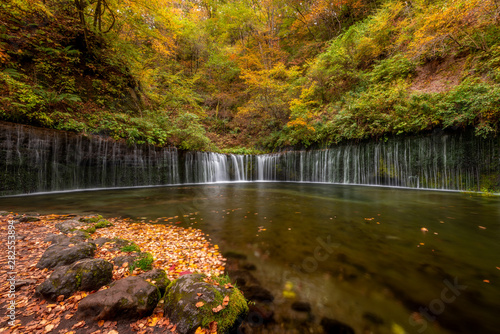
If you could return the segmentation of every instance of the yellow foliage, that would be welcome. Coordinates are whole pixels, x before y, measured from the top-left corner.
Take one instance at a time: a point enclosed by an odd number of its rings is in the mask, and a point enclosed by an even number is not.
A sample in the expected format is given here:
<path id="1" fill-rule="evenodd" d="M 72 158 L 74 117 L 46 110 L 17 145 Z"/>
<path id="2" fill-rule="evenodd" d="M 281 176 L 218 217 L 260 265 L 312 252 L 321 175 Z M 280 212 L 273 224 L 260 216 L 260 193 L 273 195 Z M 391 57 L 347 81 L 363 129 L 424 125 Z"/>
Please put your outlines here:
<path id="1" fill-rule="evenodd" d="M 417 56 L 427 54 L 434 55 L 446 52 L 446 48 L 454 45 L 459 47 L 466 46 L 482 50 L 487 50 L 484 42 L 472 36 L 473 30 L 490 25 L 496 24 L 496 17 L 497 7 L 494 0 L 448 0 L 443 2 L 439 2 L 433 5 L 420 5 L 418 14 L 407 23 L 410 29 L 414 29 L 414 34 L 411 42 L 408 47 L 412 56 Z"/>

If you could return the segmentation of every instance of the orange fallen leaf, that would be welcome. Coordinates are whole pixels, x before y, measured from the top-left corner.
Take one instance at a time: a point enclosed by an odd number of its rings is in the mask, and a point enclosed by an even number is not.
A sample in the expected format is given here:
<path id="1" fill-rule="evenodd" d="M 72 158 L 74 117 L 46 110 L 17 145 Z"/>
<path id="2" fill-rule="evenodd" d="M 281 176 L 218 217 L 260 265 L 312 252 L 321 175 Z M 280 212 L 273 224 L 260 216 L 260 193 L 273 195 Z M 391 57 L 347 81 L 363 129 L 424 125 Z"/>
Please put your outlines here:
<path id="1" fill-rule="evenodd" d="M 85 326 L 85 321 L 83 320 L 79 322 L 72 326 L 72 329 L 81 328 Z"/>
<path id="2" fill-rule="evenodd" d="M 52 330 L 55 326 L 53 324 L 49 324 L 45 326 L 45 331 L 48 332 L 52 331 Z"/>
<path id="3" fill-rule="evenodd" d="M 102 327 L 104 324 L 104 320 L 99 320 L 98 323 L 98 327 Z"/>
<path id="4" fill-rule="evenodd" d="M 210 333 L 214 333 L 216 334 L 217 332 L 217 322 L 214 321 L 209 324 Z"/>
<path id="5" fill-rule="evenodd" d="M 212 308 L 212 311 L 215 313 L 217 313 L 223 309 L 225 308 L 221 305 L 219 305 L 215 308 Z"/>
<path id="6" fill-rule="evenodd" d="M 158 322 L 158 318 L 156 317 L 154 317 L 150 319 L 150 323 L 148 325 L 149 327 L 153 327 L 156 326 L 157 322 Z"/>
<path id="7" fill-rule="evenodd" d="M 64 295 L 61 295 L 57 297 L 56 301 L 59 302 L 63 301 L 64 299 Z"/>
<path id="8" fill-rule="evenodd" d="M 202 307 L 204 304 L 204 302 L 200 301 L 201 302 L 197 302 L 195 305 L 197 308 Z"/>
<path id="9" fill-rule="evenodd" d="M 223 300 L 223 307 L 226 307 L 228 305 L 229 301 L 229 299 L 230 299 L 228 295 L 226 295 Z"/>
<path id="10" fill-rule="evenodd" d="M 486 279 L 484 280 L 483 281 L 483 282 L 488 283 L 490 283 L 490 281 Z"/>

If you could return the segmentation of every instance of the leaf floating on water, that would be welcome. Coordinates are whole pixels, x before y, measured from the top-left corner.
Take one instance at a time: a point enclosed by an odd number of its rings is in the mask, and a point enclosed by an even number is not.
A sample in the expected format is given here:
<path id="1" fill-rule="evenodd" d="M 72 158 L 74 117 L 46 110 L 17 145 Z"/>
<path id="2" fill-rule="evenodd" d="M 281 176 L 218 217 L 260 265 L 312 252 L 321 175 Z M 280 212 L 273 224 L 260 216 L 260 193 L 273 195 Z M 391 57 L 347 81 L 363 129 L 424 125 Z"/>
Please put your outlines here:
<path id="1" fill-rule="evenodd" d="M 425 233 L 426 232 L 428 232 L 428 229 L 424 227 L 423 228 L 422 226 L 421 231 Z"/>
<path id="2" fill-rule="evenodd" d="M 399 325 L 395 323 L 392 323 L 391 329 L 393 334 L 406 334 L 404 328 Z"/>
<path id="3" fill-rule="evenodd" d="M 479 226 L 478 225 L 479 228 L 485 230 L 486 228 L 487 227 Z"/>
<path id="4" fill-rule="evenodd" d="M 490 281 L 486 279 L 484 280 L 483 281 L 483 282 L 488 283 L 490 283 Z"/>

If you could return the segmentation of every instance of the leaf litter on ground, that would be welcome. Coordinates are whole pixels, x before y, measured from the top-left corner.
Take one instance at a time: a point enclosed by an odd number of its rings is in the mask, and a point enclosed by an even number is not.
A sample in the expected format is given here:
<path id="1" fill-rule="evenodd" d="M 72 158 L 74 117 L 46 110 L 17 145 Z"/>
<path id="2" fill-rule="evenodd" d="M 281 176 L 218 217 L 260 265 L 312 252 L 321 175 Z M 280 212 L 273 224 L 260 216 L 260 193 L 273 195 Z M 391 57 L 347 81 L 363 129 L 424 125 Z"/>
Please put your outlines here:
<path id="1" fill-rule="evenodd" d="M 58 297 L 55 304 L 35 298 L 35 288 L 51 275 L 52 270 L 36 268 L 36 264 L 50 243 L 43 241 L 49 233 L 63 234 L 55 228 L 55 224 L 70 219 L 74 219 L 76 215 L 47 215 L 39 217 L 41 221 L 15 224 L 16 238 L 16 259 L 15 264 L 16 282 L 24 282 L 15 290 L 16 319 L 13 326 L 7 324 L 9 320 L 5 315 L 0 318 L 0 333 L 12 334 L 31 333 L 59 333 L 78 334 L 82 333 L 105 334 L 129 333 L 131 331 L 139 333 L 175 333 L 176 325 L 170 323 L 169 319 L 164 317 L 161 302 L 151 316 L 124 324 L 116 321 L 101 321 L 91 324 L 75 317 L 79 301 L 95 291 L 87 292 L 79 291 L 65 300 L 63 296 Z M 153 256 L 153 267 L 163 269 L 167 272 L 169 279 L 174 279 L 187 272 L 200 272 L 210 276 L 218 276 L 224 272 L 225 260 L 219 252 L 217 245 L 211 245 L 200 230 L 161 224 L 134 223 L 128 219 L 110 218 L 114 226 L 100 229 L 91 235 L 94 240 L 100 237 L 125 239 L 135 242 L 143 252 L 150 252 Z M 0 257 L 0 308 L 5 309 L 10 301 L 8 275 L 12 271 L 8 267 L 7 257 Z M 97 249 L 96 256 L 110 261 L 113 257 L 129 254 L 125 252 L 110 250 L 111 243 L 106 243 Z M 128 268 L 121 266 L 113 266 L 113 281 L 127 276 L 140 274 L 143 270 L 137 269 L 131 273 Z M 8 235 L 8 223 L 15 215 L 0 216 L 0 233 Z M 7 253 L 7 243 L 0 243 L 0 251 Z"/>

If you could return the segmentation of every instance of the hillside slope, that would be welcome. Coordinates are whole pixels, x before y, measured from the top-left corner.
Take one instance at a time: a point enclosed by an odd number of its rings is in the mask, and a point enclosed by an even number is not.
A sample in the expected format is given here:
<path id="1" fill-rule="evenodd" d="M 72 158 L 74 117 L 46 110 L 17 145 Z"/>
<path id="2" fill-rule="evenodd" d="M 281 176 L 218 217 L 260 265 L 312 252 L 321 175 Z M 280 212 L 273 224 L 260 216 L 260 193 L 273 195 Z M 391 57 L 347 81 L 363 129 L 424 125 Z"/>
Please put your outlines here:
<path id="1" fill-rule="evenodd" d="M 347 140 L 378 139 L 442 128 L 456 130 L 472 127 L 478 136 L 496 135 L 500 118 L 500 2 L 496 0 L 449 0 L 427 1 L 371 0 L 301 1 L 265 0 L 250 2 L 243 0 L 225 3 L 217 1 L 121 1 L 107 0 L 94 3 L 42 0 L 8 0 L 0 4 L 0 119 L 58 129 L 107 135 L 119 140 L 163 146 L 173 145 L 186 150 L 205 150 L 246 153 L 288 146 L 325 146 Z"/>

